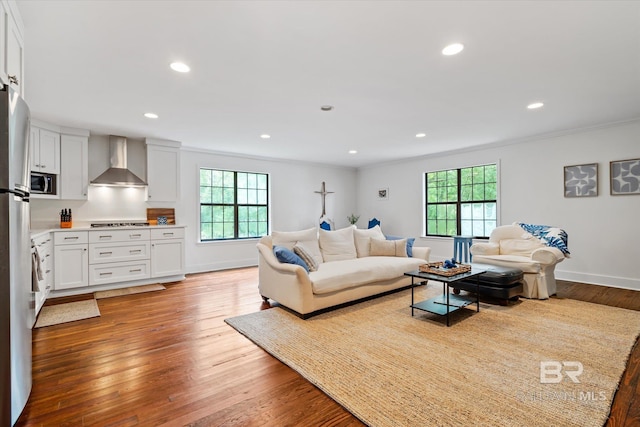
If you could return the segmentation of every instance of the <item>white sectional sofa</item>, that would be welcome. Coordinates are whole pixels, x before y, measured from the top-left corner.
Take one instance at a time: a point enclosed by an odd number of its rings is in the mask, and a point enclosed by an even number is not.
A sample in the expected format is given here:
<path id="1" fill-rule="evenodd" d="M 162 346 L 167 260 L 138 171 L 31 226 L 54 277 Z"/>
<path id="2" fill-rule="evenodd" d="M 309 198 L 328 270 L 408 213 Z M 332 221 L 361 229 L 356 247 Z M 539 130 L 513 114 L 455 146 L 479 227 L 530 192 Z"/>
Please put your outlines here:
<path id="1" fill-rule="evenodd" d="M 377 226 L 367 230 L 358 230 L 354 226 L 334 231 L 319 230 L 315 228 L 294 232 L 273 232 L 271 236 L 262 237 L 257 245 L 259 252 L 259 291 L 264 300 L 272 299 L 294 311 L 303 317 L 307 317 L 321 310 L 391 291 L 408 286 L 412 281 L 403 273 L 418 269 L 419 265 L 429 262 L 430 248 L 418 247 L 409 248 L 412 252 L 412 257 L 407 256 L 407 240 L 386 240 L 378 225 Z M 317 270 L 312 265 L 309 272 L 301 265 L 280 262 L 274 253 L 274 246 L 298 251 L 302 247 L 310 264 L 316 264 Z"/>

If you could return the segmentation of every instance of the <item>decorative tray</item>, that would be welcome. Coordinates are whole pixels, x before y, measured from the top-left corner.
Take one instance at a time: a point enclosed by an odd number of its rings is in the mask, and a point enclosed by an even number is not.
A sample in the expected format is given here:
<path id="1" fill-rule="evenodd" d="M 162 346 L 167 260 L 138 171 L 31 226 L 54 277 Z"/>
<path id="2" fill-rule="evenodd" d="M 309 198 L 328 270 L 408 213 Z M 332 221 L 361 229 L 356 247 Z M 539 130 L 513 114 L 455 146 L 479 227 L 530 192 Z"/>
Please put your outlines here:
<path id="1" fill-rule="evenodd" d="M 443 267 L 443 262 L 436 262 L 424 264 L 419 266 L 419 271 L 443 276 L 451 276 L 471 271 L 471 265 L 460 264 L 456 264 L 456 267 L 452 268 L 447 268 Z"/>

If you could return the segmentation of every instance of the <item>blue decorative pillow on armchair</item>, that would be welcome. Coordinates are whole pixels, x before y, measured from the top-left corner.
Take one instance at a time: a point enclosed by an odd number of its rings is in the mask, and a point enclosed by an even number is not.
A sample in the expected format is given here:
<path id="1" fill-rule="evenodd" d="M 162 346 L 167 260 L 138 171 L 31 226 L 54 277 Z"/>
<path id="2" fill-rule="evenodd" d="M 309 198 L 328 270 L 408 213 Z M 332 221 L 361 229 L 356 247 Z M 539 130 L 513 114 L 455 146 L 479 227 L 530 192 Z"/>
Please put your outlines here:
<path id="1" fill-rule="evenodd" d="M 303 261 L 304 260 L 292 251 L 282 246 L 277 246 L 277 245 L 273 247 L 274 256 L 275 255 L 279 262 L 284 263 L 299 265 L 303 267 L 308 273 L 309 269 L 308 265 Z"/>
<path id="2" fill-rule="evenodd" d="M 415 238 L 407 238 L 407 242 L 406 249 L 408 258 L 409 257 L 413 257 L 412 249 L 415 241 Z M 400 240 L 404 238 L 404 237 L 393 236 L 385 235 L 386 240 Z"/>

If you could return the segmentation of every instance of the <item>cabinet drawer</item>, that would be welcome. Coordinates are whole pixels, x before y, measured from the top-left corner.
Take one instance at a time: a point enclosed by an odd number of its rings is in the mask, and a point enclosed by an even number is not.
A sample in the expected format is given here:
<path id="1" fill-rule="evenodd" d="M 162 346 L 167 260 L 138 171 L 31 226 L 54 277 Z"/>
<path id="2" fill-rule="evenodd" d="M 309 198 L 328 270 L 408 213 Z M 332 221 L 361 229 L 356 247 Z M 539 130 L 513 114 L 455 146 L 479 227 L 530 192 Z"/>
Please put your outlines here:
<path id="1" fill-rule="evenodd" d="M 149 259 L 150 245 L 149 241 L 144 242 L 132 243 L 113 243 L 91 244 L 89 246 L 89 264 L 95 264 L 109 262 L 132 261 L 136 260 Z"/>
<path id="2" fill-rule="evenodd" d="M 89 231 L 89 243 L 110 242 L 124 242 L 145 240 L 149 240 L 150 233 L 148 229 L 139 230 L 137 229 L 129 229 L 125 230 L 111 230 Z"/>
<path id="3" fill-rule="evenodd" d="M 136 261 L 117 263 L 94 264 L 89 266 L 89 285 L 96 285 L 119 282 L 129 281 L 150 278 L 150 264 L 147 259 L 142 261 Z"/>
<path id="4" fill-rule="evenodd" d="M 54 232 L 54 245 L 75 244 L 84 244 L 88 243 L 88 231 L 77 231 L 73 232 L 72 231 L 68 232 Z"/>
<path id="5" fill-rule="evenodd" d="M 174 228 L 167 228 L 161 227 L 163 228 L 158 228 L 150 230 L 151 232 L 151 239 L 155 240 L 164 239 L 180 239 L 184 238 L 184 227 Z"/>

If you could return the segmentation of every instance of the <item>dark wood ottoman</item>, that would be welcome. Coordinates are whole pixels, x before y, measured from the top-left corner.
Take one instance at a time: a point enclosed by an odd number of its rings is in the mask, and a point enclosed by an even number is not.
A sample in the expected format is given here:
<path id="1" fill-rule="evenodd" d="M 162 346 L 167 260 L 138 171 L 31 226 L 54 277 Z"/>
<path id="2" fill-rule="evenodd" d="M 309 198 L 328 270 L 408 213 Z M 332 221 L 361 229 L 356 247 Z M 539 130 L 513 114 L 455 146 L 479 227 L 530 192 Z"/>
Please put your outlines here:
<path id="1" fill-rule="evenodd" d="M 471 263 L 476 268 L 487 271 L 478 276 L 479 280 L 479 292 L 481 296 L 486 296 L 498 299 L 501 305 L 507 305 L 509 300 L 513 301 L 517 301 L 523 292 L 523 271 L 516 268 L 496 266 L 487 264 Z M 454 289 L 454 293 L 459 294 L 461 290 L 472 292 L 476 292 L 476 283 L 474 279 L 473 281 L 458 281 L 450 285 Z"/>

